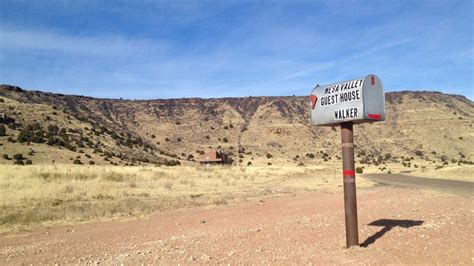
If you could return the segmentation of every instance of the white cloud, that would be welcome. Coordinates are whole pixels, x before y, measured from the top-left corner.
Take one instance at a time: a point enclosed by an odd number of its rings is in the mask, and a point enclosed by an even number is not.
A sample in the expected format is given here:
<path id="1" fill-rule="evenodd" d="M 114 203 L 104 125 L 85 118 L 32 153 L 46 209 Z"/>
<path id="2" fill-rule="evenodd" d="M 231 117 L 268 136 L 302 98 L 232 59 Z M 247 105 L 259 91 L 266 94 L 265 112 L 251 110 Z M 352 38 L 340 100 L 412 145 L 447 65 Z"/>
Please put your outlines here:
<path id="1" fill-rule="evenodd" d="M 62 34 L 57 32 L 51 31 L 31 29 L 18 29 L 10 27 L 0 27 L 0 49 L 5 50 L 33 50 L 53 52 L 75 55 L 108 56 L 114 56 L 141 55 L 145 53 L 165 53 L 167 45 L 162 42 L 140 39 L 126 38 L 119 35 L 91 36 L 77 36 L 69 34 Z"/>

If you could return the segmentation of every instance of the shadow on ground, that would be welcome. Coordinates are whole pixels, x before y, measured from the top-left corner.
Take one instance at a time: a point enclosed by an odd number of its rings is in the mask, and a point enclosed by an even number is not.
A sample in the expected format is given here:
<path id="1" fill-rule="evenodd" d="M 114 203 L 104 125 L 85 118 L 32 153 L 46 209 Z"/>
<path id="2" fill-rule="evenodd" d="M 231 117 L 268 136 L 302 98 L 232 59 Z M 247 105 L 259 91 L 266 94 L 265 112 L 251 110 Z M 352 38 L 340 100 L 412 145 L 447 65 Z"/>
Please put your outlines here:
<path id="1" fill-rule="evenodd" d="M 382 229 L 373 235 L 367 238 L 364 242 L 359 245 L 362 247 L 367 247 L 372 244 L 378 239 L 382 237 L 383 235 L 391 230 L 395 227 L 399 227 L 408 228 L 421 225 L 425 222 L 424 221 L 418 220 L 406 220 L 386 219 L 381 219 L 373 222 L 368 225 L 373 226 L 378 226 L 383 227 Z"/>

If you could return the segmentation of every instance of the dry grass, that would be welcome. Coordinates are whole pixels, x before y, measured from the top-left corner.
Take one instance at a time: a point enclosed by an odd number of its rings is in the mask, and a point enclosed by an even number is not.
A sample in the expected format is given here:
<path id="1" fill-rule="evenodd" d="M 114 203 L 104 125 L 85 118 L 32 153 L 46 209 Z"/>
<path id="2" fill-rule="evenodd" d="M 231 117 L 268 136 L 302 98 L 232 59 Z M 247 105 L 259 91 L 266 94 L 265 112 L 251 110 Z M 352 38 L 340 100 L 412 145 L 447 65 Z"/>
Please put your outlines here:
<path id="1" fill-rule="evenodd" d="M 0 165 L 0 231 L 9 231 L 22 230 L 36 227 L 92 221 L 105 218 L 112 218 L 199 205 L 224 205 L 236 201 L 276 194 L 293 193 L 322 189 L 327 190 L 340 189 L 340 178 L 333 176 L 334 172 L 321 167 L 296 167 L 292 166 L 272 167 L 168 167 L 120 167 L 98 166 L 22 166 Z M 358 186 L 370 186 L 371 182 L 360 179 Z"/>
<path id="2" fill-rule="evenodd" d="M 463 181 L 474 182 L 474 165 L 469 165 L 463 164 L 460 166 L 456 164 L 452 163 L 439 169 L 438 166 L 442 164 L 440 162 L 434 163 L 421 160 L 416 160 L 411 163 L 420 167 L 405 167 L 399 163 L 389 163 L 379 166 L 356 165 L 359 166 L 364 166 L 364 174 L 381 173 L 388 173 L 388 171 L 394 174 L 408 174 L 413 176 L 430 178 Z M 383 171 L 380 170 L 384 167 Z"/>
<path id="3" fill-rule="evenodd" d="M 442 168 L 437 170 L 433 169 L 420 169 L 412 174 L 421 177 L 436 178 L 452 180 L 465 181 L 474 182 L 474 165 L 467 165 L 459 166 L 455 165 L 453 166 L 446 166 Z"/>

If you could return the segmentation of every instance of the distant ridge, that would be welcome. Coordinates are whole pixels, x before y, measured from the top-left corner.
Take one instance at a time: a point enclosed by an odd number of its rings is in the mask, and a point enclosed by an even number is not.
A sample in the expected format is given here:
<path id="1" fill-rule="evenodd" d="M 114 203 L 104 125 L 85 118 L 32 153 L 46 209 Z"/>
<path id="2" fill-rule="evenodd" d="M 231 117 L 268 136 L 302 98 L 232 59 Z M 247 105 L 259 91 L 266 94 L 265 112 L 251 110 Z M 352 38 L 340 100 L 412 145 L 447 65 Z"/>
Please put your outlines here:
<path id="1" fill-rule="evenodd" d="M 306 97 L 301 95 L 283 96 L 246 96 L 224 97 L 214 97 L 210 98 L 200 97 L 192 97 L 170 98 L 162 99 L 158 98 L 150 99 L 138 99 L 116 98 L 99 98 L 85 95 L 71 94 L 56 93 L 50 92 L 34 89 L 22 89 L 21 87 L 7 84 L 0 84 L 0 88 L 1 88 L 7 91 L 26 92 L 42 93 L 50 95 L 67 96 L 79 97 L 84 98 L 106 100 L 114 100 L 137 101 L 143 101 L 166 100 L 215 100 L 222 99 L 227 100 L 247 98 L 268 98 L 291 97 Z M 444 93 L 439 91 L 423 90 L 403 90 L 399 91 L 388 92 L 385 94 L 395 94 L 402 93 L 400 94 L 412 93 L 416 94 L 421 93 L 434 93 L 463 98 L 471 102 L 466 96 L 460 94 L 456 94 Z"/>
<path id="2" fill-rule="evenodd" d="M 264 96 L 213 98 L 190 98 L 143 100 L 102 99 L 85 96 L 69 95 L 27 90 L 12 85 L 0 85 L 0 97 L 5 100 L 0 105 L 0 112 L 16 122 L 7 129 L 8 136 L 0 137 L 4 150 L 27 150 L 32 147 L 43 150 L 45 155 L 35 157 L 37 162 L 48 163 L 54 157 L 55 162 L 71 163 L 71 158 L 80 156 L 84 162 L 86 153 L 97 164 L 122 164 L 155 163 L 162 164 L 191 163 L 203 152 L 220 146 L 233 156 L 235 163 L 239 164 L 296 163 L 306 163 L 311 161 L 307 154 L 327 154 L 333 160 L 338 160 L 339 148 L 338 128 L 310 127 L 308 123 L 308 101 L 306 96 Z M 398 91 L 386 93 L 386 104 L 387 120 L 382 123 L 361 125 L 356 128 L 357 152 L 363 151 L 374 156 L 388 153 L 399 156 L 419 156 L 421 150 L 425 160 L 437 160 L 444 156 L 458 160 L 461 155 L 467 160 L 472 160 L 474 149 L 473 143 L 474 103 L 464 96 L 428 91 Z M 44 134 L 42 143 L 8 141 L 8 137 L 14 140 L 18 139 L 18 135 L 33 123 L 38 123 L 41 128 L 40 133 L 52 125 L 65 129 L 68 146 L 56 144 L 48 145 Z M 317 160 L 324 162 L 324 158 L 315 156 Z M 0 163 L 12 163 L 7 160 Z"/>

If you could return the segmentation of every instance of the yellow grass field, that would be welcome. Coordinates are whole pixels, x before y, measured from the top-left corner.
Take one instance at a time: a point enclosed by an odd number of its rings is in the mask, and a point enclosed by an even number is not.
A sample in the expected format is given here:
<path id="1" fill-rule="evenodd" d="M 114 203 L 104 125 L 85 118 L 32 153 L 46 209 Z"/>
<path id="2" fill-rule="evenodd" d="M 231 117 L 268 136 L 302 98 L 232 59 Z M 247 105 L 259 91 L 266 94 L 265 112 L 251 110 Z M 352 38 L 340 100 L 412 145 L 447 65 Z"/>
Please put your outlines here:
<path id="1" fill-rule="evenodd" d="M 0 165 L 0 232 L 16 231 L 40 227 L 65 224 L 71 224 L 145 214 L 150 212 L 194 206 L 213 205 L 223 205 L 258 197 L 273 195 L 319 190 L 327 191 L 342 190 L 340 173 L 325 167 L 270 166 L 264 167 L 201 167 L 193 166 L 171 167 L 144 167 L 45 165 L 22 166 Z M 359 188 L 372 186 L 373 182 L 360 178 L 357 183 Z"/>

